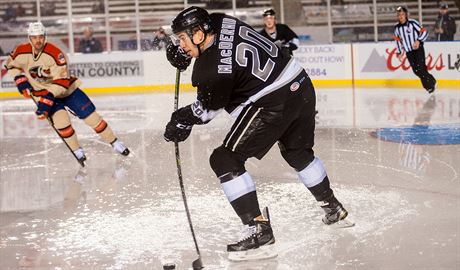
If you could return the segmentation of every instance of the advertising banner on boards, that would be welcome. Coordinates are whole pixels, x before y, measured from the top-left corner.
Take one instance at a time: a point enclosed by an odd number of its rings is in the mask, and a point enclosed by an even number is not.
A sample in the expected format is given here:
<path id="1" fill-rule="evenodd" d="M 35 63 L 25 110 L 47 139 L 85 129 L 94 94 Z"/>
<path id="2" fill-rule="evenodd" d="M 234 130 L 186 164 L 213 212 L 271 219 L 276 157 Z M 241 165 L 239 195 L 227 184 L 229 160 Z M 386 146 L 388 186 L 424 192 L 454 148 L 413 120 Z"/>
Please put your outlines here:
<path id="1" fill-rule="evenodd" d="M 413 72 L 407 59 L 399 60 L 396 54 L 396 47 L 394 42 L 383 42 L 379 43 L 363 43 L 353 44 L 354 66 L 354 80 L 365 79 L 418 79 Z M 447 80 L 459 80 L 460 72 L 455 65 L 460 57 L 460 42 L 428 42 L 424 44 L 426 59 L 426 63 L 428 70 L 436 79 Z"/>
<path id="2" fill-rule="evenodd" d="M 294 52 L 294 56 L 305 69 L 313 81 L 314 80 L 352 80 L 351 57 L 351 44 L 332 44 L 330 45 L 317 45 L 301 46 L 296 50 Z"/>

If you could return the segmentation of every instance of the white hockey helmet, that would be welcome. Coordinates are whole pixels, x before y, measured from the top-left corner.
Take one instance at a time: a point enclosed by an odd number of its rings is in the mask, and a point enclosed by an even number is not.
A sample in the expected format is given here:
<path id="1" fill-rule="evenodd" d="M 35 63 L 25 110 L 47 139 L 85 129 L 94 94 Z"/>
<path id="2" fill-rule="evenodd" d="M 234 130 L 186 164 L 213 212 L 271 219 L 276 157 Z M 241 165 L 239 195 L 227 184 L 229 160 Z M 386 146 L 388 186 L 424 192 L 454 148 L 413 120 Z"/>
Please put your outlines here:
<path id="1" fill-rule="evenodd" d="M 29 24 L 27 31 L 29 37 L 32 36 L 37 36 L 42 35 L 46 37 L 46 29 L 42 23 L 40 22 L 33 22 Z"/>

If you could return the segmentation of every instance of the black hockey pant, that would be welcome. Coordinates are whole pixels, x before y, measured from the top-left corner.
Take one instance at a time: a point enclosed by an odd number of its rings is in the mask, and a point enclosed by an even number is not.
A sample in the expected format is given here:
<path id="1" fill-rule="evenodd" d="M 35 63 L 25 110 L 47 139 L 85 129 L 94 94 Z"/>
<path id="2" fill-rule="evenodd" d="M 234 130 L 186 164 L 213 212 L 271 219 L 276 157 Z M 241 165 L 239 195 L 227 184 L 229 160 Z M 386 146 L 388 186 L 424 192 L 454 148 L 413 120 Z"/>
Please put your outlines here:
<path id="1" fill-rule="evenodd" d="M 246 160 L 251 157 L 262 158 L 276 142 L 278 142 L 281 153 L 290 166 L 299 171 L 307 167 L 315 157 L 312 149 L 314 144 L 315 114 L 315 94 L 313 86 L 307 74 L 303 72 L 293 81 L 277 91 L 286 91 L 286 101 L 280 104 L 272 106 L 265 106 L 262 100 L 247 106 L 239 115 L 224 141 L 223 145 L 214 150 L 210 158 L 211 167 L 227 190 L 243 190 L 241 194 L 236 195 L 229 199 L 232 206 L 245 225 L 260 213 L 256 192 L 251 178 L 247 173 L 244 166 Z M 233 186 L 230 182 L 236 182 Z"/>

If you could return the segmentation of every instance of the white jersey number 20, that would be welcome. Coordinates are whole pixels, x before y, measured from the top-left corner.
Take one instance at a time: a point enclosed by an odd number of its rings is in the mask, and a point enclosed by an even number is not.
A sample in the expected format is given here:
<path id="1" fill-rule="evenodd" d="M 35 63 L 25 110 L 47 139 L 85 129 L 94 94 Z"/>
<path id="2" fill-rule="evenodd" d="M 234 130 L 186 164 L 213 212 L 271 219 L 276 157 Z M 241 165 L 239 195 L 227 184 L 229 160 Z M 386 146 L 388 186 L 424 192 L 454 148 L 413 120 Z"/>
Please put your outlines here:
<path id="1" fill-rule="evenodd" d="M 273 60 L 269 59 L 262 69 L 258 50 L 255 46 L 244 42 L 242 42 L 236 46 L 236 61 L 239 65 L 243 67 L 247 67 L 248 62 L 248 58 L 246 56 L 246 51 L 250 52 L 252 56 L 252 60 L 253 64 L 252 69 L 252 74 L 263 81 L 267 80 L 273 70 L 275 63 Z M 267 52 L 271 57 L 277 57 L 278 53 L 278 47 L 273 43 L 261 35 L 257 32 L 245 26 L 241 26 L 239 30 L 239 34 L 242 39 L 249 41 L 255 44 L 260 48 Z"/>

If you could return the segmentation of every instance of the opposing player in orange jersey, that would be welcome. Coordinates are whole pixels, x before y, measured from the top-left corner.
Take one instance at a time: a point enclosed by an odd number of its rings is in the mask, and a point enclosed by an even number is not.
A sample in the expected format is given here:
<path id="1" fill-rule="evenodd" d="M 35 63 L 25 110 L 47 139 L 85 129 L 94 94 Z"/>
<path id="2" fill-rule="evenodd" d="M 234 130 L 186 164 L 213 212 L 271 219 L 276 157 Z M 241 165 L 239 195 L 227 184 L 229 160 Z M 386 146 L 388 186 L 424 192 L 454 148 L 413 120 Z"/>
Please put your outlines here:
<path id="1" fill-rule="evenodd" d="M 131 152 L 116 136 L 108 124 L 96 111 L 95 106 L 86 94 L 79 88 L 81 81 L 77 78 L 69 75 L 68 68 L 68 60 L 65 54 L 56 46 L 46 40 L 46 30 L 41 22 L 34 22 L 29 24 L 28 35 L 29 42 L 21 44 L 11 53 L 6 63 L 9 74 L 14 78 L 19 92 L 27 98 L 32 97 L 37 103 L 36 113 L 39 119 L 51 118 L 52 122 L 59 134 L 66 142 L 80 162 L 87 160 L 85 154 L 78 142 L 77 137 L 70 121 L 66 108 L 70 110 L 98 133 L 105 142 L 111 144 L 115 151 L 126 156 Z"/>

